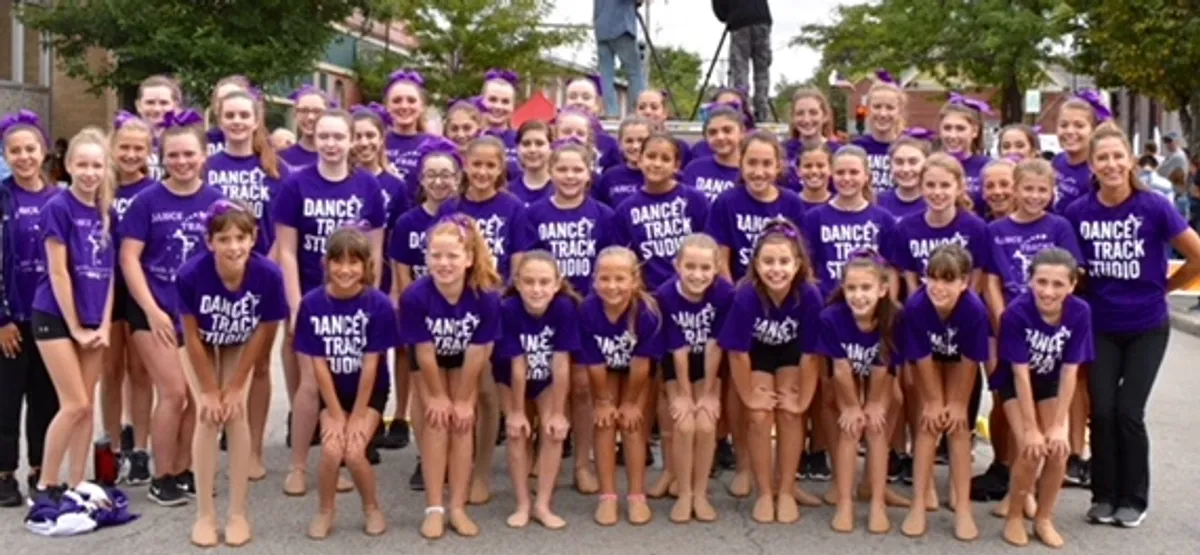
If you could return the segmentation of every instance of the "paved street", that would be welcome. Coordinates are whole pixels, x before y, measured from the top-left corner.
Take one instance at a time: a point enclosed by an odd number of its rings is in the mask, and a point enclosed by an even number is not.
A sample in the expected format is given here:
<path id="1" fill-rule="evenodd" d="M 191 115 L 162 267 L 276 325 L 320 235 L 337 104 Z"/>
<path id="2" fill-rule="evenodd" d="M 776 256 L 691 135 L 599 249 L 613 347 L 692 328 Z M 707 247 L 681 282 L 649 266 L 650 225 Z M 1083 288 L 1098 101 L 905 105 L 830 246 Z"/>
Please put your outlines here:
<path id="1" fill-rule="evenodd" d="M 368 539 L 361 531 L 362 521 L 356 494 L 340 495 L 337 528 L 326 542 L 312 542 L 304 534 L 316 502 L 314 494 L 304 499 L 285 498 L 280 489 L 288 455 L 282 442 L 286 409 L 280 375 L 271 415 L 268 467 L 274 469 L 266 480 L 253 485 L 251 507 L 256 539 L 243 552 L 296 555 L 324 553 L 404 553 L 435 546 L 439 553 L 520 553 L 525 555 L 579 553 L 661 554 L 666 553 L 914 553 L 933 554 L 961 552 L 966 546 L 951 538 L 951 514 L 943 510 L 930 519 L 930 534 L 915 542 L 895 532 L 881 538 L 865 533 L 865 506 L 859 507 L 859 532 L 839 536 L 828 528 L 832 509 L 806 510 L 799 525 L 758 525 L 749 520 L 750 502 L 733 500 L 714 481 L 714 501 L 722 517 L 716 524 L 676 526 L 666 519 L 670 501 L 654 501 L 655 521 L 637 529 L 626 523 L 606 530 L 590 521 L 594 502 L 567 489 L 565 472 L 556 508 L 571 524 L 564 532 L 550 532 L 534 526 L 522 531 L 507 530 L 503 521 L 512 508 L 512 493 L 503 465 L 496 466 L 494 483 L 499 492 L 489 505 L 470 509 L 484 531 L 478 539 L 468 540 L 449 535 L 439 542 L 425 542 L 417 532 L 422 512 L 422 498 L 405 487 L 416 451 L 384 452 L 384 463 L 377 468 L 390 529 L 386 536 Z M 1194 392 L 1200 391 L 1200 375 L 1195 369 L 1200 356 L 1200 339 L 1176 331 L 1148 413 L 1153 437 L 1153 496 L 1150 516 L 1139 530 L 1088 526 L 1081 518 L 1089 500 L 1084 490 L 1066 490 L 1060 502 L 1059 525 L 1070 553 L 1190 554 L 1200 552 L 1200 522 L 1193 511 L 1200 492 L 1195 466 L 1200 460 Z M 128 490 L 142 519 L 127 526 L 72 539 L 46 539 L 32 535 L 21 527 L 22 509 L 2 509 L 6 518 L 0 526 L 0 542 L 4 553 L 64 553 L 86 551 L 127 555 L 188 553 L 199 551 L 187 542 L 195 506 L 167 510 L 145 500 L 145 487 Z M 969 547 L 975 554 L 1012 552 L 1000 538 L 1001 522 L 986 514 L 991 506 L 977 505 L 975 510 L 983 538 Z M 983 470 L 991 456 L 987 445 L 977 450 L 976 471 Z M 892 509 L 893 526 L 898 527 L 904 512 Z M 806 484 L 812 490 L 823 491 L 825 484 Z M 223 508 L 226 495 L 222 493 L 217 505 Z"/>

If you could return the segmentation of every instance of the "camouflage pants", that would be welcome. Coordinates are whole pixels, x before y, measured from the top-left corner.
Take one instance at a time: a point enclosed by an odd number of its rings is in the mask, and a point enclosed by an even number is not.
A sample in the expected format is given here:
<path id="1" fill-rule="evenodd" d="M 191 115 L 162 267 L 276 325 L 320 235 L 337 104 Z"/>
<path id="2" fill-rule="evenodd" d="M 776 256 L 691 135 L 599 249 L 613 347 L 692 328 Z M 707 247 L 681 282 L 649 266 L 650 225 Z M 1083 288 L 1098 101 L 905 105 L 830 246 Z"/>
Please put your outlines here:
<path id="1" fill-rule="evenodd" d="M 761 121 L 769 120 L 770 76 L 769 70 L 772 62 L 771 35 L 771 24 L 758 24 L 731 31 L 731 43 L 729 52 L 728 79 L 730 86 L 744 90 L 749 90 L 748 83 L 751 63 L 753 67 L 754 79 L 753 88 L 753 110 L 756 120 Z"/>

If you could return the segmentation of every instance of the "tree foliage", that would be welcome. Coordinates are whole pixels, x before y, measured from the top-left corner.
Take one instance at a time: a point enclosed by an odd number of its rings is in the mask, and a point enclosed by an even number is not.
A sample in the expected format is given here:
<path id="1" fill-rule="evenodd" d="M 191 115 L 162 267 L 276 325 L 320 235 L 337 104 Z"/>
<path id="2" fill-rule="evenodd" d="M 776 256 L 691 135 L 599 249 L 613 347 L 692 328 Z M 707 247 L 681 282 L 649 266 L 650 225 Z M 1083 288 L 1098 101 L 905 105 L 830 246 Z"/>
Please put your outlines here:
<path id="1" fill-rule="evenodd" d="M 1077 71 L 1093 74 L 1101 87 L 1125 87 L 1159 101 L 1168 109 L 1180 111 L 1180 116 L 1189 145 L 1197 145 L 1200 140 L 1200 46 L 1200 23 L 1195 2 L 1164 0 L 1133 2 L 1118 0 L 1069 0 L 1068 4 L 1075 10 L 1074 45 L 1079 51 L 1075 59 Z"/>
<path id="2" fill-rule="evenodd" d="M 20 16 L 29 26 L 50 33 L 58 60 L 69 76 L 86 81 L 94 94 L 106 89 L 128 90 L 150 75 L 163 73 L 175 76 L 189 97 L 204 99 L 215 81 L 229 74 L 242 74 L 259 83 L 273 83 L 311 72 L 313 64 L 336 33 L 329 23 L 344 20 L 363 3 L 358 0 L 63 0 L 46 9 L 27 5 Z M 93 48 L 109 52 L 109 64 L 90 64 L 88 54 Z"/>
<path id="3" fill-rule="evenodd" d="M 421 71 L 435 101 L 474 96 L 481 91 L 484 73 L 491 68 L 506 68 L 536 83 L 547 77 L 559 75 L 564 71 L 544 57 L 550 50 L 583 40 L 586 30 L 581 28 L 549 28 L 540 24 L 552 13 L 553 0 L 508 0 L 501 2 L 490 0 L 372 0 L 373 9 L 399 21 L 403 21 L 418 44 L 416 49 L 404 54 L 383 52 L 361 58 L 357 67 L 362 91 L 366 98 L 380 98 L 389 73 L 400 66 Z"/>
<path id="4" fill-rule="evenodd" d="M 700 97 L 699 92 L 703 61 L 698 54 L 678 47 L 669 46 L 655 48 L 655 60 L 649 60 L 650 68 L 650 83 L 652 87 L 670 91 L 674 101 L 674 118 L 681 119 L 688 117 Z"/>
<path id="5" fill-rule="evenodd" d="M 806 24 L 791 44 L 811 47 L 824 52 L 823 65 L 852 74 L 884 68 L 894 72 L 916 68 L 952 88 L 973 85 L 977 87 L 995 87 L 1001 90 L 1002 118 L 1004 122 L 1019 121 L 1023 115 L 1023 90 L 1043 83 L 1045 65 L 1060 62 L 1059 47 L 1066 34 L 1069 13 L 1055 0 L 883 0 L 866 4 L 844 5 L 836 9 L 833 24 Z"/>

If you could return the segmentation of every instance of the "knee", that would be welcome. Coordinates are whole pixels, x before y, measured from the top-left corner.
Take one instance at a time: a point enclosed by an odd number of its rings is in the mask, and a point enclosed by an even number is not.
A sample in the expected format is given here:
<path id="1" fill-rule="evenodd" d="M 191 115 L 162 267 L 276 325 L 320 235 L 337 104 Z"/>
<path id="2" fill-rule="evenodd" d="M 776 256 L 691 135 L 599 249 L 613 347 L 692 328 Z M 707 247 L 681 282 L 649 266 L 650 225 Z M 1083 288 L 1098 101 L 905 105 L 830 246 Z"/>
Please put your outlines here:
<path id="1" fill-rule="evenodd" d="M 135 364 L 131 363 L 125 373 L 132 387 L 137 388 L 148 388 L 151 384 L 149 374 L 144 365 L 139 363 Z"/>
<path id="2" fill-rule="evenodd" d="M 365 447 L 359 448 L 346 448 L 343 452 L 343 459 L 347 465 L 358 465 L 368 463 L 365 454 Z"/>
<path id="3" fill-rule="evenodd" d="M 570 387 L 570 394 L 577 400 L 590 401 L 590 386 L 586 372 L 581 371 L 573 372 Z"/>
<path id="4" fill-rule="evenodd" d="M 321 451 L 322 457 L 330 460 L 339 461 L 343 460 L 346 453 L 343 442 L 331 440 L 322 441 Z"/>
<path id="5" fill-rule="evenodd" d="M 1122 403 L 1117 405 L 1116 416 L 1116 422 L 1123 427 L 1134 426 L 1139 427 L 1144 425 L 1144 409 L 1141 407 L 1137 407 Z"/>
<path id="6" fill-rule="evenodd" d="M 299 400 L 309 400 L 316 401 L 319 397 L 319 390 L 315 379 L 311 380 L 305 380 L 301 381 L 296 390 L 295 397 Z"/>
<path id="7" fill-rule="evenodd" d="M 697 416 L 694 420 L 694 433 L 698 436 L 708 436 L 716 433 L 716 423 L 713 417 L 705 413 L 704 413 Z"/>
<path id="8" fill-rule="evenodd" d="M 59 413 L 64 418 L 72 422 L 78 422 L 86 420 L 92 413 L 93 409 L 90 402 L 86 399 L 68 400 L 64 399 L 60 404 L 59 409 Z"/>
<path id="9" fill-rule="evenodd" d="M 959 428 L 950 431 L 947 436 L 950 440 L 957 441 L 970 441 L 972 432 L 970 429 L 966 429 Z"/>
<path id="10" fill-rule="evenodd" d="M 676 420 L 672 430 L 677 437 L 684 438 L 692 436 L 697 430 L 698 419 L 689 413 Z"/>
<path id="11" fill-rule="evenodd" d="M 186 386 L 182 380 L 174 380 L 164 383 L 156 384 L 158 400 L 158 404 L 176 411 L 181 411 L 188 399 L 188 395 Z"/>
<path id="12" fill-rule="evenodd" d="M 773 418 L 771 413 L 767 411 L 757 410 L 749 410 L 747 416 L 747 421 L 752 427 L 759 428 L 769 427 L 772 423 Z"/>

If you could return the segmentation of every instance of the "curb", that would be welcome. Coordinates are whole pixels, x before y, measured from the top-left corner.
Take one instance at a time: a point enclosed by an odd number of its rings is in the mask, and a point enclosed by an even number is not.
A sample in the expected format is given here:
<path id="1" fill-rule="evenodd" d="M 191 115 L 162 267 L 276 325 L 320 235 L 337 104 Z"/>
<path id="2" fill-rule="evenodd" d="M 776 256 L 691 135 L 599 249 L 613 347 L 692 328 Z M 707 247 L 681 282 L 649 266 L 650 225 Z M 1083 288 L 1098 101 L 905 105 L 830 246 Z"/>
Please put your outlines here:
<path id="1" fill-rule="evenodd" d="M 1170 324 L 1173 329 L 1194 336 L 1200 337 L 1200 316 L 1185 309 L 1180 309 L 1172 307 L 1169 312 Z"/>

